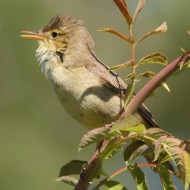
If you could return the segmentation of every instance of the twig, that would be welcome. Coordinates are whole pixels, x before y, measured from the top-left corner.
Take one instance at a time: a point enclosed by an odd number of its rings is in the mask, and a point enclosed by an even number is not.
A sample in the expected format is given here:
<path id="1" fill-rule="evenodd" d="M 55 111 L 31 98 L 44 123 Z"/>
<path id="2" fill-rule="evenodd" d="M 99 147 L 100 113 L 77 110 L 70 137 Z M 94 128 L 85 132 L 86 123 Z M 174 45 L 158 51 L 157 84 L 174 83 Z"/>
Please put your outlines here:
<path id="1" fill-rule="evenodd" d="M 128 166 L 126 166 L 118 170 L 113 173 L 112 174 L 111 176 L 107 177 L 101 181 L 100 182 L 93 190 L 94 190 L 105 184 L 106 182 L 119 174 L 120 174 L 125 171 L 129 169 Z M 158 166 L 156 164 L 150 163 L 141 163 L 136 165 L 139 167 L 150 167 L 155 168 Z"/>
<path id="2" fill-rule="evenodd" d="M 130 102 L 127 107 L 126 110 L 122 115 L 122 117 L 124 117 L 128 114 L 133 114 L 137 109 L 153 92 L 162 82 L 166 81 L 167 78 L 174 72 L 178 69 L 179 69 L 180 64 L 188 58 L 189 58 L 190 54 L 190 51 L 188 51 L 183 55 L 181 56 L 176 59 L 163 69 L 148 82 L 136 95 Z"/>
<path id="3" fill-rule="evenodd" d="M 83 168 L 81 173 L 80 178 L 74 190 L 87 190 L 89 186 L 91 181 L 95 178 L 101 166 L 101 162 L 97 157 L 95 158 L 91 161 L 91 162 L 87 164 L 87 166 Z"/>
<path id="4" fill-rule="evenodd" d="M 98 157 L 98 156 L 102 151 L 102 149 L 106 146 L 107 142 L 107 139 L 105 139 L 101 142 L 100 142 L 96 149 L 95 153 L 93 154 L 91 158 L 88 162 L 86 166 L 84 166 L 81 173 L 80 178 L 74 190 L 87 190 L 87 189 L 89 186 L 91 181 L 96 177 L 98 172 L 101 167 L 102 162 Z"/>
<path id="5" fill-rule="evenodd" d="M 144 86 L 138 93 L 131 101 L 128 105 L 126 110 L 122 115 L 122 117 L 125 117 L 125 115 L 134 113 L 135 111 L 144 101 L 158 86 L 170 76 L 173 72 L 177 70 L 181 63 L 187 59 L 190 55 L 190 51 L 187 52 L 187 53 L 179 57 L 172 62 L 162 70 Z M 98 148 L 88 163 L 80 177 L 79 181 L 74 190 L 85 190 L 89 187 L 90 183 L 96 176 L 101 166 L 102 161 L 98 159 L 98 155 L 100 150 L 105 144 L 106 143 L 102 143 L 102 146 Z M 139 164 L 139 166 L 150 166 L 150 164 L 146 165 Z M 113 173 L 112 176 L 114 175 Z"/>

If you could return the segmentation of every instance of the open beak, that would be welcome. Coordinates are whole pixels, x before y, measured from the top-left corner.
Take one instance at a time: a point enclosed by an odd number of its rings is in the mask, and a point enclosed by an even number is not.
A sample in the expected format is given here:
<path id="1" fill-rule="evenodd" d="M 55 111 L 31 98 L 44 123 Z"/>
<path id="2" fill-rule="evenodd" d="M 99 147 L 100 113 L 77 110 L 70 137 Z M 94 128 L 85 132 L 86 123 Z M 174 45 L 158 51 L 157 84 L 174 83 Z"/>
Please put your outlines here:
<path id="1" fill-rule="evenodd" d="M 45 38 L 45 36 L 44 36 L 38 32 L 28 31 L 22 31 L 20 32 L 25 34 L 20 35 L 21 37 L 26 38 L 38 40 L 44 40 Z"/>

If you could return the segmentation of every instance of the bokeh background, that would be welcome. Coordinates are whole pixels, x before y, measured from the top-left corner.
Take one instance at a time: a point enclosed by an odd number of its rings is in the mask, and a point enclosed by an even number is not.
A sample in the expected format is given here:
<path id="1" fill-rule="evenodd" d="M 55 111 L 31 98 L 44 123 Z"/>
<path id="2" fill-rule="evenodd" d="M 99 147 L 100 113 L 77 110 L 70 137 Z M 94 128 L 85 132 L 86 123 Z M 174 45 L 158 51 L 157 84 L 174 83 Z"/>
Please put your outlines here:
<path id="1" fill-rule="evenodd" d="M 19 0 L 8 1 L 6 0 L 0 0 L 0 155 L 0 190 L 31 190 L 42 189 L 51 190 L 72 189 L 70 186 L 55 182 L 60 167 L 64 164 L 73 159 L 82 159 L 87 160 L 95 147 L 89 147 L 88 149 L 78 153 L 78 144 L 80 139 L 86 130 L 68 116 L 64 111 L 57 99 L 50 84 L 41 73 L 34 55 L 37 43 L 33 41 L 20 38 L 20 30 L 36 30 L 41 29 L 54 15 L 68 13 L 79 19 L 85 20 L 85 25 L 92 35 L 96 43 L 96 53 L 99 58 L 109 66 L 118 64 L 130 59 L 130 50 L 128 44 L 115 37 L 110 34 L 98 32 L 97 29 L 104 27 L 113 27 L 122 32 L 127 33 L 127 25 L 112 0 L 35 0 L 31 1 Z M 144 33 L 159 26 L 163 21 L 167 21 L 168 27 L 168 32 L 161 35 L 154 36 L 140 44 L 137 50 L 137 58 L 139 59 L 144 55 L 157 51 L 165 53 L 170 61 L 180 55 L 179 47 L 186 49 L 190 49 L 190 38 L 185 31 L 190 30 L 190 16 L 189 12 L 190 4 L 190 0 L 147 0 L 147 3 L 136 23 L 135 28 L 137 38 Z M 189 138 L 190 114 L 190 103 L 189 99 L 190 95 L 190 71 L 185 71 L 184 73 L 172 78 L 167 82 L 171 90 L 171 94 L 160 88 L 156 92 L 156 98 L 150 98 L 146 103 L 152 111 L 161 127 L 180 138 Z M 160 190 L 160 182 L 156 175 L 149 175 L 148 179 L 151 189 Z M 130 189 L 135 189 L 133 181 L 129 175 L 119 176 L 124 184 Z M 113 172 L 114 168 L 109 168 L 109 163 L 115 163 L 115 167 L 122 167 L 122 164 L 117 160 L 123 155 L 119 155 L 111 161 L 107 161 L 107 169 Z M 138 0 L 128 0 L 130 9 L 134 10 Z M 176 183 L 178 189 L 184 189 L 178 180 Z M 124 77 L 128 71 L 118 72 Z M 155 66 L 158 71 L 162 68 L 158 66 Z M 141 83 L 139 87 L 143 87 Z"/>

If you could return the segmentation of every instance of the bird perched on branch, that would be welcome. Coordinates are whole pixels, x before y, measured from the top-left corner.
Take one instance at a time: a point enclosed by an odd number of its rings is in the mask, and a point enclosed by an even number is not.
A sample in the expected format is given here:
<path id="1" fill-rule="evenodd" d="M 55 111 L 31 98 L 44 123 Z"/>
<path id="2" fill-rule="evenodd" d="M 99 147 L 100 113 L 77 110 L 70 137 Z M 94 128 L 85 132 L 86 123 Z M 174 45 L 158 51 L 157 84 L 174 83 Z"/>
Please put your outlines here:
<path id="1" fill-rule="evenodd" d="M 51 81 L 58 97 L 64 108 L 70 115 L 81 123 L 81 124 L 89 129 L 98 128 L 116 121 L 124 110 L 124 99 L 127 86 L 125 82 L 115 73 L 109 70 L 109 68 L 102 63 L 96 56 L 93 49 L 94 47 L 94 42 L 91 36 L 82 23 L 69 16 L 55 16 L 40 32 L 22 31 L 26 34 L 20 36 L 27 38 L 35 39 L 40 43 L 36 53 L 42 71 L 45 75 L 47 79 Z M 150 112 L 145 107 L 141 105 L 136 112 L 135 115 L 142 120 L 146 127 L 157 127 L 157 125 L 154 121 Z"/>

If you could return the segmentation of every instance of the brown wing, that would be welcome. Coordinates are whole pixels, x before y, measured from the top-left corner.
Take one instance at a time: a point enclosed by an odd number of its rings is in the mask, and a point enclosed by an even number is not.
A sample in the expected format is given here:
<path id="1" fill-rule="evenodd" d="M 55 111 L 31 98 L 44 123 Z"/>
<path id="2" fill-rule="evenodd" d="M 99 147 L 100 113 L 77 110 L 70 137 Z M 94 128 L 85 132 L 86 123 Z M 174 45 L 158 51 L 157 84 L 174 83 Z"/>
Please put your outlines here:
<path id="1" fill-rule="evenodd" d="M 90 51 L 95 60 L 95 62 L 93 63 L 91 62 L 90 64 L 86 63 L 86 67 L 89 71 L 93 73 L 97 76 L 99 77 L 102 82 L 102 84 L 106 86 L 108 88 L 114 91 L 119 95 L 120 95 L 124 94 L 127 88 L 127 86 L 125 82 L 114 72 L 113 71 L 109 71 L 109 67 L 108 67 L 101 62 L 94 54 L 94 53 Z"/>
<path id="2" fill-rule="evenodd" d="M 108 67 L 101 62 L 94 54 L 94 53 L 90 51 L 92 55 L 96 61 L 94 64 L 87 64 L 86 67 L 89 71 L 93 73 L 97 76 L 102 80 L 103 85 L 117 93 L 120 97 L 124 95 L 127 88 L 127 86 L 126 84 L 115 72 L 109 71 L 109 67 Z M 148 109 L 145 105 L 141 105 L 138 109 L 138 113 L 145 119 L 145 121 L 149 123 L 150 127 L 158 127 L 152 115 Z M 95 63 L 99 62 L 98 63 L 98 64 Z"/>

